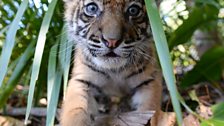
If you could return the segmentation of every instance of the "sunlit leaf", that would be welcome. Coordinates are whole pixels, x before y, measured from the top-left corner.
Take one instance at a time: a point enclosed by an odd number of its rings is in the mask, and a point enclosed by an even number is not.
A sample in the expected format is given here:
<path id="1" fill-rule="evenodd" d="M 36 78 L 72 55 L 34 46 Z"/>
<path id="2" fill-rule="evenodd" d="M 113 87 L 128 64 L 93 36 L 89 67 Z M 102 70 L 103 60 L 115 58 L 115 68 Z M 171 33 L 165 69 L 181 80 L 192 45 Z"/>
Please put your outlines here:
<path id="1" fill-rule="evenodd" d="M 223 67 L 222 67 L 224 63 L 224 47 L 217 47 L 209 50 L 202 56 L 200 61 L 198 61 L 195 67 L 184 76 L 182 81 L 181 82 L 180 86 L 184 88 L 185 88 L 202 81 L 208 81 L 213 82 L 218 80 L 221 79 Z"/>
<path id="2" fill-rule="evenodd" d="M 13 73 L 8 81 L 6 85 L 2 86 L 0 89 L 0 107 L 1 109 L 6 102 L 11 93 L 15 90 L 14 89 L 18 83 L 17 83 L 21 78 L 23 72 L 26 68 L 29 63 L 29 61 L 33 55 L 34 51 L 33 51 L 35 43 L 33 41 L 27 48 L 21 57 L 20 57 L 18 62 L 15 68 Z"/>
<path id="3" fill-rule="evenodd" d="M 66 34 L 67 30 L 65 26 L 64 26 L 63 30 L 62 30 L 60 42 L 59 58 L 60 63 L 64 72 L 63 73 L 63 84 L 64 94 L 65 94 L 67 86 L 69 74 L 69 71 L 71 60 L 72 49 L 74 44 L 73 41 L 71 44 L 68 40 L 67 33 Z"/>
<path id="4" fill-rule="evenodd" d="M 220 102 L 222 103 L 219 103 L 215 105 L 212 106 L 213 116 L 213 118 L 219 119 L 224 121 L 224 108 L 223 110 L 224 106 L 224 102 Z"/>
<path id="5" fill-rule="evenodd" d="M 38 78 L 40 67 L 42 57 L 44 49 L 46 39 L 46 35 L 48 31 L 50 24 L 50 22 L 52 18 L 55 7 L 57 3 L 57 0 L 53 0 L 50 4 L 48 10 L 45 15 L 43 20 L 39 34 L 36 48 L 35 53 L 33 64 L 31 77 L 29 93 L 28 98 L 27 109 L 26 113 L 25 124 L 27 124 L 28 118 L 31 110 L 33 98 L 36 82 Z"/>
<path id="6" fill-rule="evenodd" d="M 55 116 L 57 108 L 57 107 L 59 96 L 62 78 L 62 73 L 59 69 L 56 71 L 54 83 L 52 90 L 51 97 L 49 100 L 49 106 L 51 107 L 48 107 L 47 113 L 47 117 L 46 126 L 53 126 L 54 124 Z"/>
<path id="7" fill-rule="evenodd" d="M 6 40 L 5 41 L 2 51 L 0 61 L 0 88 L 2 84 L 5 76 L 7 72 L 8 64 L 9 63 L 13 48 L 15 44 L 15 39 L 17 31 L 19 27 L 19 22 L 20 22 L 25 11 L 27 7 L 29 1 L 27 0 L 23 0 L 19 8 L 15 18 L 14 19 L 10 26 L 8 31 L 7 32 Z"/>
<path id="8" fill-rule="evenodd" d="M 58 46 L 57 44 L 51 48 L 50 53 L 48 64 L 48 73 L 47 71 L 48 75 L 47 90 L 47 99 L 50 100 L 52 95 L 53 87 L 55 79 L 56 73 L 57 57 Z M 48 104 L 47 108 L 49 108 L 49 101 Z"/>
<path id="9" fill-rule="evenodd" d="M 224 124 L 224 108 L 223 110 L 224 106 L 224 102 L 222 102 L 217 104 L 213 106 L 212 105 L 212 110 L 213 114 L 211 118 L 207 120 L 202 121 L 201 126 L 223 126 Z"/>
<path id="10" fill-rule="evenodd" d="M 3 33 L 7 32 L 9 28 L 9 26 L 7 26 L 3 28 L 0 30 L 0 36 L 4 34 Z"/>
<path id="11" fill-rule="evenodd" d="M 196 30 L 202 26 L 202 25 L 214 20 L 217 20 L 219 11 L 219 9 L 213 6 L 209 5 L 205 5 L 201 7 L 195 7 L 191 13 L 189 14 L 189 18 L 185 20 L 184 21 L 182 25 L 178 27 L 178 29 L 173 32 L 175 33 L 172 33 L 170 38 L 168 42 L 169 42 L 169 46 L 170 50 L 172 50 L 174 46 L 178 46 L 176 45 L 185 43 L 190 40 L 190 39 L 195 31 Z"/>

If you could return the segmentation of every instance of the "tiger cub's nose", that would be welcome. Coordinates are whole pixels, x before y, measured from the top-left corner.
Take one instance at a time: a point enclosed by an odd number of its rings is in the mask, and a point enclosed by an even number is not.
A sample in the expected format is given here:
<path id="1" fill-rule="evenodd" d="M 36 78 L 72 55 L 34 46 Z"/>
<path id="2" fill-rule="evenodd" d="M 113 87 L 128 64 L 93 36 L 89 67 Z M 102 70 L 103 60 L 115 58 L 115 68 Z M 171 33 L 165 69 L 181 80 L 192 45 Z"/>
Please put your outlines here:
<path id="1" fill-rule="evenodd" d="M 122 41 L 122 39 L 117 40 L 119 39 L 108 39 L 103 37 L 103 41 L 105 45 L 109 48 L 114 49 L 112 48 L 117 48 L 120 44 Z"/>

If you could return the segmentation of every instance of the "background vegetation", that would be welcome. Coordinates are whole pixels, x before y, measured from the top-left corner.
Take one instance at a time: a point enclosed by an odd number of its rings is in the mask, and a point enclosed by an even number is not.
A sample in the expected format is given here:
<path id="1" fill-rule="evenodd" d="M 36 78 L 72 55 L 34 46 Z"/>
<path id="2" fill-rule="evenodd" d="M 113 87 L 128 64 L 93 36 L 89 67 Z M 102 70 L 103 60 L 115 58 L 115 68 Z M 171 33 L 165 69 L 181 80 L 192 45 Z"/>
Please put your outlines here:
<path id="1" fill-rule="evenodd" d="M 27 108 L 26 120 L 31 110 L 31 105 L 36 108 L 42 107 L 47 108 L 47 121 L 42 121 L 47 125 L 53 125 L 55 116 L 57 106 L 59 109 L 62 100 L 63 93 L 66 88 L 67 80 L 69 73 L 69 65 L 71 61 L 71 57 L 73 42 L 67 41 L 65 29 L 63 22 L 63 2 L 59 0 L 0 0 L 0 50 L 1 54 L 0 61 L 0 108 L 2 108 L 1 114 L 10 115 L 9 108 Z M 163 0 L 160 5 L 160 13 L 163 23 L 163 27 L 165 30 L 174 68 L 173 70 L 177 79 L 177 84 L 178 90 L 183 99 L 179 98 L 182 104 L 182 111 L 185 116 L 191 114 L 197 117 L 200 121 L 201 125 L 206 126 L 211 125 L 220 126 L 224 125 L 224 72 L 224 0 Z M 163 108 L 164 111 L 173 111 L 173 107 L 169 104 L 170 98 L 164 89 Z M 210 108 L 213 114 L 207 117 L 197 110 L 203 107 Z M 31 114 L 31 125 L 40 124 L 32 113 Z"/>

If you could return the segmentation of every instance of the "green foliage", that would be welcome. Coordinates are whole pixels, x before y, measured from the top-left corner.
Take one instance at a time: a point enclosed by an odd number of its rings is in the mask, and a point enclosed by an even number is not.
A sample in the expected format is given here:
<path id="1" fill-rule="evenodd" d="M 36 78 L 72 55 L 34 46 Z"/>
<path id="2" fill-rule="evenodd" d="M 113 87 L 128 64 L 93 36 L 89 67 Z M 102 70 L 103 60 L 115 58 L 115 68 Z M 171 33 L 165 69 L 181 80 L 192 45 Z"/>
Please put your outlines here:
<path id="1" fill-rule="evenodd" d="M 224 64 L 224 47 L 216 47 L 209 50 L 201 57 L 200 61 L 198 61 L 194 68 L 190 71 L 184 76 L 182 81 L 181 82 L 180 86 L 185 88 L 197 83 L 208 80 L 209 81 L 212 83 L 217 81 L 221 79 L 222 75 L 223 68 Z"/>
<path id="2" fill-rule="evenodd" d="M 42 58 L 44 50 L 44 48 L 46 40 L 46 35 L 49 29 L 50 24 L 53 14 L 55 7 L 57 3 L 57 0 L 53 0 L 50 4 L 48 10 L 45 15 L 43 19 L 43 20 L 39 34 L 37 41 L 37 43 L 34 58 L 32 69 L 30 84 L 30 87 L 28 97 L 27 111 L 26 112 L 25 124 L 27 124 L 28 119 L 32 106 L 33 99 L 34 95 L 34 93 L 36 82 L 38 79 L 38 77 L 40 69 Z"/>
<path id="3" fill-rule="evenodd" d="M 212 110 L 213 114 L 211 118 L 207 120 L 205 120 L 201 122 L 201 126 L 223 126 L 224 124 L 224 108 L 223 110 L 224 106 L 224 102 L 220 102 L 222 103 L 217 104 L 213 106 L 212 105 Z"/>
<path id="4" fill-rule="evenodd" d="M 220 102 L 222 103 L 217 104 L 213 106 L 212 105 L 213 117 L 211 118 L 215 118 L 220 120 L 224 120 L 224 111 L 223 106 L 224 108 L 224 102 Z"/>
<path id="5" fill-rule="evenodd" d="M 14 90 L 14 89 L 16 86 L 19 80 L 22 76 L 22 74 L 27 68 L 28 64 L 30 64 L 30 61 L 33 55 L 33 53 L 34 45 L 35 45 L 34 41 L 30 43 L 30 44 L 25 51 L 21 57 L 19 57 L 19 60 L 14 70 L 14 71 L 9 79 L 7 83 L 0 88 L 0 107 L 1 109 L 4 105 L 6 103 L 7 99 Z"/>
<path id="6" fill-rule="evenodd" d="M 8 65 L 13 48 L 15 44 L 15 38 L 17 31 L 19 27 L 19 23 L 22 18 L 23 15 L 25 10 L 26 10 L 26 8 L 28 4 L 28 0 L 24 0 L 20 6 L 20 8 L 19 8 L 17 13 L 16 16 L 11 24 L 7 33 L 7 34 L 4 46 L 2 50 L 0 62 L 0 68 L 2 68 L 0 72 L 0 87 L 1 87 L 3 80 L 7 72 Z"/>
<path id="7" fill-rule="evenodd" d="M 189 15 L 188 19 L 184 20 L 183 24 L 182 25 L 178 27 L 178 29 L 174 31 L 171 35 L 170 39 L 169 40 L 169 48 L 172 50 L 174 46 L 178 46 L 177 45 L 186 43 L 192 36 L 195 31 L 196 30 L 207 23 L 218 19 L 218 16 L 219 8 L 216 7 L 209 4 L 205 4 L 205 5 L 197 7 L 194 7 L 192 11 Z"/>
<path id="8" fill-rule="evenodd" d="M 200 29 L 208 32 L 218 28 L 217 24 L 221 22 L 220 21 L 219 16 L 218 18 L 220 8 L 222 8 L 221 4 L 217 1 L 213 0 L 203 1 L 205 0 L 199 0 L 195 1 L 196 5 L 192 7 L 189 16 L 186 20 L 183 20 L 183 22 L 174 32 L 170 33 L 169 41 L 169 47 L 171 50 L 178 45 L 187 43 L 188 42 L 193 40 L 191 38 L 196 30 Z M 214 41 L 217 43 L 213 49 L 209 50 L 203 55 L 199 61 L 196 61 L 196 64 L 192 70 L 186 73 L 180 83 L 180 86 L 185 88 L 204 81 L 208 81 L 212 83 L 213 84 L 220 80 L 222 76 L 222 72 L 224 71 L 223 64 L 223 46 L 221 43 L 222 39 L 221 35 L 217 33 L 220 38 L 218 37 Z M 181 52 L 180 52 L 175 51 L 174 55 L 178 53 L 181 54 Z M 186 60 L 190 60 L 188 56 L 188 59 L 184 59 Z M 224 31 L 219 31 L 223 32 L 224 34 Z"/>
<path id="9" fill-rule="evenodd" d="M 3 85 L 0 89 L 0 109 L 4 106 L 7 100 L 18 84 L 27 85 L 27 83 L 30 79 L 30 69 L 33 62 L 37 63 L 32 67 L 38 68 L 39 65 L 39 69 L 37 69 L 32 71 L 32 74 L 36 74 L 36 78 L 34 76 L 31 82 L 38 85 L 35 90 L 34 84 L 30 86 L 31 90 L 29 90 L 31 95 L 28 96 L 29 101 L 27 114 L 28 114 L 32 104 L 33 97 L 35 101 L 35 106 L 39 98 L 45 97 L 47 84 L 47 68 L 52 66 L 46 63 L 49 56 L 49 49 L 56 44 L 59 44 L 54 42 L 61 39 L 60 35 L 63 22 L 63 8 L 62 10 L 63 5 L 60 0 L 59 2 L 55 1 L 50 4 L 54 3 L 53 7 L 48 6 L 49 3 L 45 0 L 41 1 L 40 5 L 39 7 L 29 2 L 28 6 L 26 9 L 22 3 L 20 7 L 18 0 L 13 1 L 3 0 L 0 4 L 5 7 L 0 8 L 0 15 L 3 17 L 0 21 L 0 28 L 2 28 L 0 33 L 0 50 L 1 48 L 1 44 L 8 45 L 8 42 L 2 42 L 5 40 L 6 32 L 9 33 L 8 28 L 12 26 L 11 21 L 13 17 L 9 15 L 13 15 L 17 12 L 20 17 L 22 19 L 15 18 L 17 24 L 19 28 L 16 36 L 13 36 L 13 34 L 9 34 L 11 38 L 15 40 L 15 44 L 13 49 L 12 56 L 9 52 L 6 56 L 2 50 L 2 55 L 10 60 L 10 64 L 7 73 L 7 77 L 2 76 L 0 77 L 4 78 Z M 49 100 L 49 104 L 53 107 L 48 107 L 48 119 L 47 123 L 53 123 L 57 105 L 60 86 L 61 85 L 60 80 L 56 80 L 54 85 L 52 86 L 53 90 L 51 91 L 52 99 L 48 98 Z M 64 76 L 68 76 L 68 69 L 66 72 L 57 65 L 57 76 Z M 38 41 L 36 47 L 36 52 L 35 57 L 39 57 L 39 60 L 37 62 L 37 58 L 33 58 L 35 51 L 35 42 Z M 24 15 L 21 11 L 17 11 L 17 8 L 21 8 L 25 11 Z M 71 59 L 67 50 L 66 53 L 67 57 L 65 59 L 70 62 L 67 58 Z M 14 29 L 11 28 L 14 33 L 17 31 L 17 28 L 13 27 Z M 44 39 L 37 38 L 38 33 Z M 59 52 L 52 52 L 58 57 Z M 64 40 L 63 44 L 67 45 L 67 40 Z M 45 14 L 46 11 L 52 14 Z M 55 8 L 56 3 L 60 3 Z M 41 75 L 37 73 L 40 70 Z M 26 0 L 22 2 L 28 3 Z M 41 60 L 41 52 L 43 56 Z M 53 76 L 53 78 L 61 78 Z M 9 13 L 4 13 L 7 11 Z M 44 19 L 42 18 L 46 15 Z M 63 34 L 65 32 L 63 29 Z M 67 46 L 64 47 L 67 48 Z M 70 51 L 71 54 L 71 48 Z"/>
<path id="10" fill-rule="evenodd" d="M 69 45 L 69 43 L 67 39 L 66 29 L 65 26 L 62 30 L 62 34 L 59 43 L 60 41 L 60 46 L 56 45 L 51 48 L 49 60 L 48 65 L 49 63 L 48 70 L 48 92 L 47 92 L 49 103 L 48 101 L 47 108 L 47 116 L 46 125 L 49 126 L 54 124 L 55 114 L 56 114 L 57 106 L 59 98 L 60 89 L 62 81 L 62 79 L 64 80 L 63 83 L 64 87 L 66 87 L 67 86 L 69 71 L 71 55 L 73 46 Z M 60 52 L 59 56 L 57 56 L 55 52 Z M 63 89 L 65 90 L 67 88 Z"/>

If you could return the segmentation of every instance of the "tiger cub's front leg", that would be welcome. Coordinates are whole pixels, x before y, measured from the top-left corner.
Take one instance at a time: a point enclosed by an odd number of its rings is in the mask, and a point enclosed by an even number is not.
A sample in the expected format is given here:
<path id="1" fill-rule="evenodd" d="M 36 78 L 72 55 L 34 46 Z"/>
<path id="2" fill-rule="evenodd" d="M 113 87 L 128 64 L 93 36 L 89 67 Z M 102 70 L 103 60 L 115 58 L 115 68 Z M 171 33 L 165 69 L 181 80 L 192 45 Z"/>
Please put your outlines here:
<path id="1" fill-rule="evenodd" d="M 74 79 L 72 79 L 71 81 L 70 79 L 69 85 L 67 89 L 66 96 L 63 105 L 62 109 L 63 107 L 61 118 L 61 125 L 64 126 L 89 126 L 90 124 L 90 117 L 88 109 L 88 86 L 84 84 L 78 80 Z"/>
<path id="2" fill-rule="evenodd" d="M 132 97 L 132 107 L 136 109 L 136 111 L 144 112 L 145 111 L 155 111 L 155 113 L 150 122 L 152 124 L 149 126 L 156 126 L 158 125 L 159 115 L 161 104 L 162 86 L 161 81 L 161 77 L 160 73 L 155 73 L 158 75 L 155 75 L 154 79 L 148 81 L 144 81 L 144 83 L 136 89 L 136 91 Z"/>

